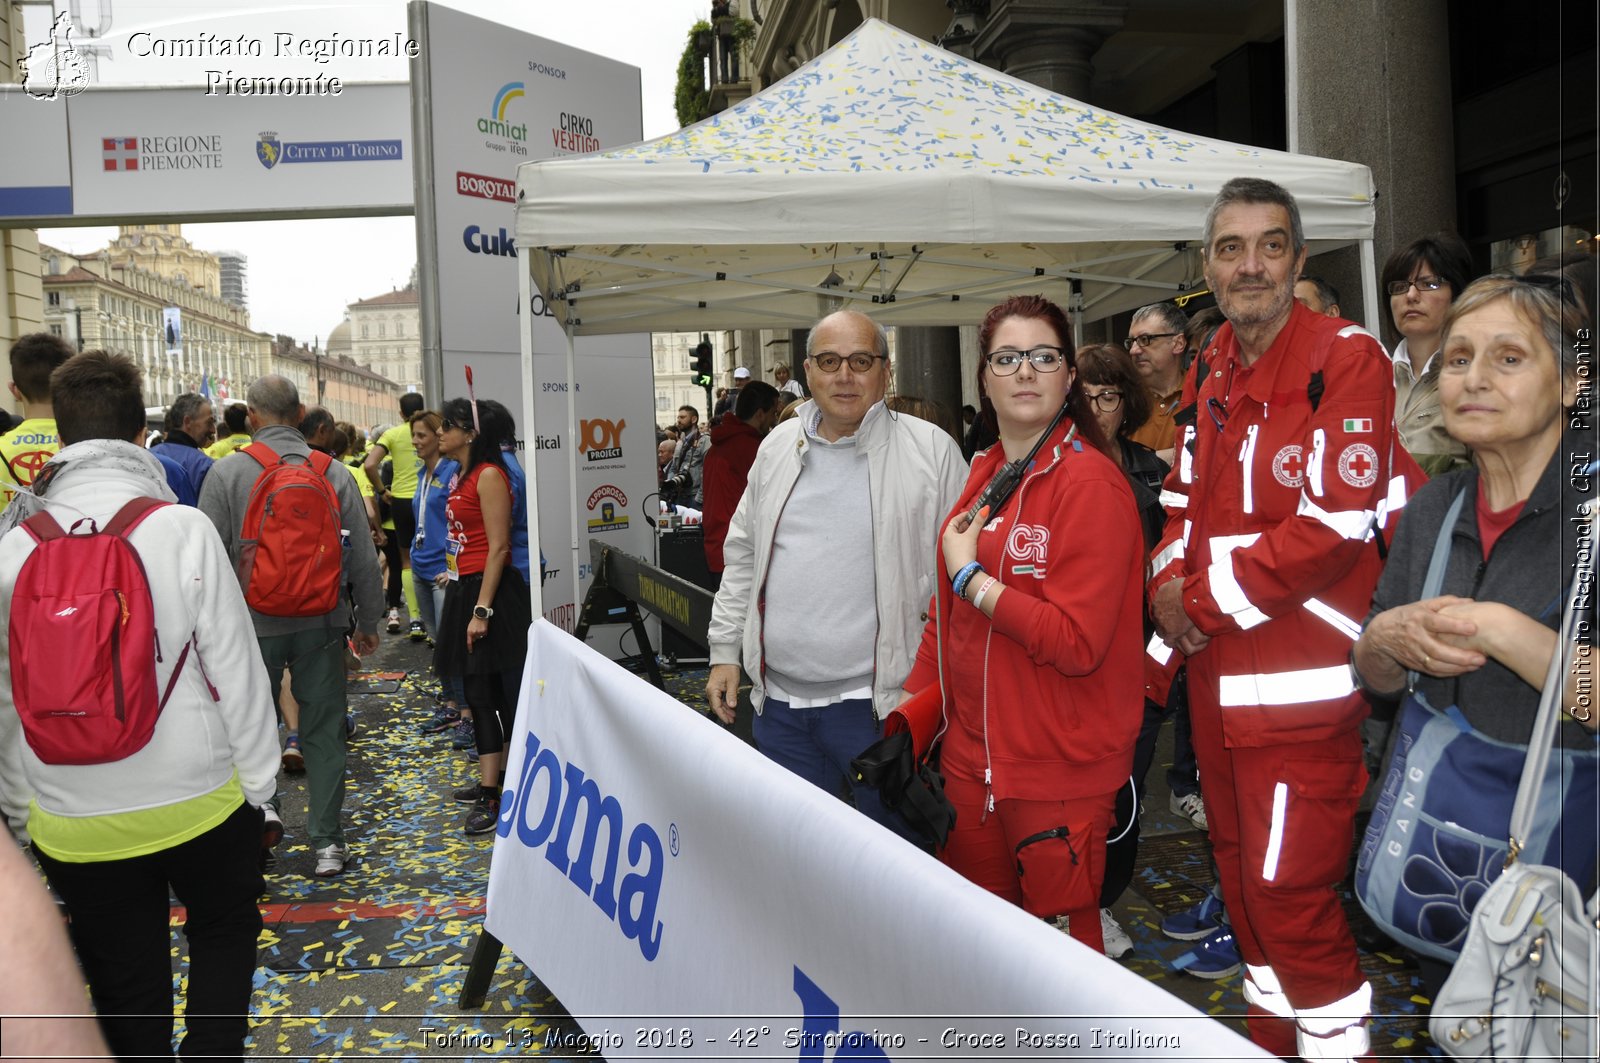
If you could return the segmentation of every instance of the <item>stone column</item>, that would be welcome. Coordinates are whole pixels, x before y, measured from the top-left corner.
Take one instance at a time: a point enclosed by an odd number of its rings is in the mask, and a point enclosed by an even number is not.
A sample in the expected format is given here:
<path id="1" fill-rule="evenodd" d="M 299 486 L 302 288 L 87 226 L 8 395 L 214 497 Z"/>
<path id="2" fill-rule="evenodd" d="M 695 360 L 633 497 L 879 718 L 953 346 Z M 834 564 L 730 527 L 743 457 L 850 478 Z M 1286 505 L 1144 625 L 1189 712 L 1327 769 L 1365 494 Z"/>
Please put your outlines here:
<path id="1" fill-rule="evenodd" d="M 1378 270 L 1391 252 L 1430 232 L 1457 229 L 1447 0 L 1400 0 L 1365 6 L 1361 18 L 1351 18 L 1350 5 L 1342 0 L 1286 0 L 1292 7 L 1298 78 L 1298 152 L 1362 163 L 1371 168 L 1377 191 L 1375 249 Z M 1340 291 L 1343 316 L 1360 322 L 1363 314 L 1359 256 L 1355 248 L 1317 257 L 1306 270 L 1327 279 Z M 1379 292 L 1379 309 L 1389 343 L 1396 342 L 1385 297 Z"/>
<path id="2" fill-rule="evenodd" d="M 899 326 L 895 328 L 894 392 L 936 402 L 944 406 L 957 424 L 962 400 L 961 349 L 959 328 L 953 327 L 921 327 Z"/>
<path id="3" fill-rule="evenodd" d="M 1099 0 L 993 0 L 988 19 L 972 40 L 973 53 L 981 62 L 1046 89 L 1087 103 L 1092 72 L 1092 57 L 1105 40 L 1123 25 L 1125 5 Z"/>

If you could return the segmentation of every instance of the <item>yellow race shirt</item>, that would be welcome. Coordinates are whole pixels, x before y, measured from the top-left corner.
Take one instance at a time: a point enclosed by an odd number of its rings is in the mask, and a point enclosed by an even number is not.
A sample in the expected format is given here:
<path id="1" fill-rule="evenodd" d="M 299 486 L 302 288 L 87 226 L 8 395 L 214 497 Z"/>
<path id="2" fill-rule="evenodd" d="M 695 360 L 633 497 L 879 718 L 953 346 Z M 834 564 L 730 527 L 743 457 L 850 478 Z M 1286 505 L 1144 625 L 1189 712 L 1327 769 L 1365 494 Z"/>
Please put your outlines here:
<path id="1" fill-rule="evenodd" d="M 420 462 L 417 457 L 412 439 L 410 424 L 402 422 L 386 431 L 377 442 L 384 447 L 393 463 L 393 479 L 390 491 L 394 498 L 414 499 L 418 483 L 418 469 Z"/>
<path id="2" fill-rule="evenodd" d="M 13 485 L 31 486 L 39 471 L 60 449 L 56 420 L 52 418 L 28 418 L 0 439 L 0 487 L 4 492 L 4 499 L 0 501 L 0 508 L 4 508 L 16 494 Z"/>
<path id="3" fill-rule="evenodd" d="M 239 433 L 220 439 L 205 450 L 206 454 L 214 459 L 220 459 L 232 453 L 239 448 L 249 444 L 253 437 L 246 433 Z"/>

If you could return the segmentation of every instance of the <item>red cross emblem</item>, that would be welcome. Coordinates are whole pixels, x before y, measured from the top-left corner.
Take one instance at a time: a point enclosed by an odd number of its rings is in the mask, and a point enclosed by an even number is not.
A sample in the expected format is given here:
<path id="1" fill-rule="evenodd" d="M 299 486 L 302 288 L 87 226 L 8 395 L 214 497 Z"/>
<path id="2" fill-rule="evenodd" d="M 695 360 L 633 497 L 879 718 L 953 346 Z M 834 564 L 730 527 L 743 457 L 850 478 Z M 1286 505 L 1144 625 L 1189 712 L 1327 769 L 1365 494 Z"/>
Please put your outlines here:
<path id="1" fill-rule="evenodd" d="M 138 171 L 137 137 L 102 137 L 103 171 Z"/>
<path id="2" fill-rule="evenodd" d="M 1344 448 L 1339 457 L 1338 466 L 1340 478 L 1353 487 L 1366 488 L 1376 483 L 1378 472 L 1378 455 L 1370 445 L 1363 443 L 1355 443 Z"/>
<path id="3" fill-rule="evenodd" d="M 1284 486 L 1297 489 L 1303 486 L 1305 474 L 1305 461 L 1302 447 L 1297 444 L 1289 444 L 1280 449 L 1275 456 L 1272 463 L 1273 477 Z"/>

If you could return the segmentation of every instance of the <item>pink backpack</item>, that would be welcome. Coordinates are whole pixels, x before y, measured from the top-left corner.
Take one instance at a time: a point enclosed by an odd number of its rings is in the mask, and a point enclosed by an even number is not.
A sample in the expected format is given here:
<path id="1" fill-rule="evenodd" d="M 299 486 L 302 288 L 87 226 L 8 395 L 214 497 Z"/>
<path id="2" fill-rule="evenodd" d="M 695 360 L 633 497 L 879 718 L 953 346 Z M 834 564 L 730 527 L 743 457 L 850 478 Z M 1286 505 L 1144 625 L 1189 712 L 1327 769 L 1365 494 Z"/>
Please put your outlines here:
<path id="1" fill-rule="evenodd" d="M 161 658 L 151 593 L 143 564 L 126 537 L 153 511 L 170 503 L 142 496 L 126 503 L 103 530 L 86 517 L 66 533 L 48 512 L 37 513 L 20 524 L 38 544 L 19 572 L 10 607 L 9 650 L 14 702 L 28 743 L 42 762 L 61 765 L 101 764 L 121 760 L 146 746 L 186 661 L 192 643 L 186 641 L 164 692 L 158 694 L 155 665 Z M 88 533 L 76 531 L 87 522 Z"/>

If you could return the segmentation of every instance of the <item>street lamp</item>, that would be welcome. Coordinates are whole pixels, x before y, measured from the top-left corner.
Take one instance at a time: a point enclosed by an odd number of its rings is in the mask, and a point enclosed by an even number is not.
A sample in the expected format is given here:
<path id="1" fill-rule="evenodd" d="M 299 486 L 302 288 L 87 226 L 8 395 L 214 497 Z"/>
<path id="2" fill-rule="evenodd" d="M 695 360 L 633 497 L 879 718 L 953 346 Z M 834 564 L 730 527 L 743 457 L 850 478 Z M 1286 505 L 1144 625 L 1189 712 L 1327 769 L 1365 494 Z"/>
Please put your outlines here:
<path id="1" fill-rule="evenodd" d="M 325 385 L 322 358 L 320 347 L 320 336 L 314 337 L 313 348 L 316 369 L 317 403 L 320 406 L 324 405 L 324 399 Z"/>

